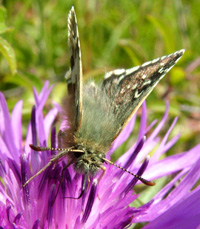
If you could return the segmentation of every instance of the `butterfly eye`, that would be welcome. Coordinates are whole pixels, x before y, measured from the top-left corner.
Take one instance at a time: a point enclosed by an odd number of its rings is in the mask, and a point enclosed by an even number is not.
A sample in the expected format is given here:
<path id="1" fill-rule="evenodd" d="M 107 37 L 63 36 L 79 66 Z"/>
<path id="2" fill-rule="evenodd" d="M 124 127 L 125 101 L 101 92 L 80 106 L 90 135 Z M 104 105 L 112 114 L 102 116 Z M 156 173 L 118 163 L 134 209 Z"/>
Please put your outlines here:
<path id="1" fill-rule="evenodd" d="M 78 158 L 82 156 L 85 152 L 84 151 L 80 151 L 76 150 L 77 151 L 73 151 L 75 157 Z"/>

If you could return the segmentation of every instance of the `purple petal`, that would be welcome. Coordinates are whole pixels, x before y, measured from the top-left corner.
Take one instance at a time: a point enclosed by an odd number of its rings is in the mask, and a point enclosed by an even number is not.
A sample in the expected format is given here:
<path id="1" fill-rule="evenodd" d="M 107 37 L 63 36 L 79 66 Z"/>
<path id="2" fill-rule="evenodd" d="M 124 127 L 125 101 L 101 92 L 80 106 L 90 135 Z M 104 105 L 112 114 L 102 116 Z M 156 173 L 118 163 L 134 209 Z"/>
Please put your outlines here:
<path id="1" fill-rule="evenodd" d="M 184 178 L 180 183 L 170 194 L 167 198 L 167 202 L 172 205 L 180 199 L 184 198 L 188 192 L 188 190 L 193 189 L 191 188 L 195 185 L 199 178 L 200 170 L 200 157 L 193 167 L 190 171 Z"/>
<path id="2" fill-rule="evenodd" d="M 14 223 L 17 224 L 18 224 L 22 215 L 22 213 L 18 213 L 14 219 Z"/>
<path id="3" fill-rule="evenodd" d="M 138 143 L 138 145 L 136 145 L 136 147 L 133 152 L 127 159 L 125 165 L 123 165 L 124 170 L 125 169 L 128 169 L 129 166 L 134 163 L 135 159 L 141 150 L 143 146 L 146 139 L 145 135 Z M 115 175 L 117 176 L 121 176 L 122 172 L 123 173 L 125 172 L 122 170 L 117 174 Z M 117 164 L 119 164 L 119 161 L 117 161 Z"/>
<path id="4" fill-rule="evenodd" d="M 51 228 L 51 226 L 53 219 L 53 205 L 55 197 L 56 192 L 55 189 L 55 185 L 52 185 L 49 192 L 48 206 L 47 217 L 49 227 Z"/>
<path id="5" fill-rule="evenodd" d="M 199 191 L 193 194 L 189 195 L 189 197 L 183 200 L 181 200 L 172 207 L 168 209 L 165 213 L 161 215 L 146 226 L 145 229 L 168 228 L 173 229 L 182 228 L 180 229 L 197 228 L 200 224 L 200 189 Z"/>
<path id="6" fill-rule="evenodd" d="M 194 161 L 198 160 L 199 157 L 197 152 L 199 152 L 200 150 L 200 145 L 197 145 L 197 146 L 190 150 L 190 151 L 170 156 L 164 159 L 153 164 L 153 166 L 149 166 L 146 171 L 144 176 L 151 180 L 152 179 L 154 179 L 171 174 L 185 168 L 190 168 L 194 163 Z"/>
<path id="7" fill-rule="evenodd" d="M 45 83 L 39 95 L 38 94 L 35 88 L 33 86 L 33 91 L 35 99 L 35 102 L 38 107 L 40 102 L 38 101 L 42 100 L 42 99 L 45 95 L 47 92 L 49 86 L 49 82 L 47 81 L 45 81 Z"/>
<path id="8" fill-rule="evenodd" d="M 22 150 L 22 117 L 21 119 L 22 114 L 22 110 L 23 102 L 21 101 L 19 101 L 15 106 L 12 112 L 12 117 L 11 119 L 12 123 L 12 127 L 14 131 L 13 132 L 14 137 L 13 141 L 14 141 L 17 148 L 20 153 Z"/>
<path id="9" fill-rule="evenodd" d="M 36 108 L 37 107 L 33 106 L 31 114 L 31 127 L 32 137 L 32 141 L 28 144 L 32 143 L 33 145 L 37 145 L 37 133 L 36 116 Z M 38 151 L 32 150 L 31 148 L 31 162 L 33 173 L 35 173 L 40 167 L 40 162 L 39 155 Z M 30 151 L 30 148 L 29 149 Z"/>
<path id="10" fill-rule="evenodd" d="M 48 136 L 49 136 L 49 133 L 52 125 L 55 120 L 58 113 L 58 112 L 57 108 L 54 108 L 50 110 L 47 114 L 44 119 L 45 135 Z"/>
<path id="11" fill-rule="evenodd" d="M 170 102 L 166 101 L 166 108 L 165 112 L 161 121 L 155 129 L 148 139 L 150 141 L 152 141 L 152 139 L 156 138 L 156 137 L 159 133 L 160 131 L 163 127 L 166 121 L 168 116 L 169 107 L 169 103 Z"/>
<path id="12" fill-rule="evenodd" d="M 7 105 L 3 94 L 1 92 L 0 95 L 0 106 L 2 110 L 0 114 L 1 114 L 1 116 L 0 120 L 2 120 L 1 123 L 1 134 L 3 139 L 6 144 L 8 149 L 9 149 L 10 155 L 18 164 L 19 162 L 19 155 L 17 155 L 18 150 L 17 149 L 14 143 L 13 138 L 14 140 L 13 132 L 14 132 L 12 127 L 9 113 Z"/>
<path id="13" fill-rule="evenodd" d="M 136 118 L 136 113 L 125 127 L 120 134 L 113 143 L 112 146 L 107 155 L 108 155 L 108 157 L 124 142 L 126 141 L 132 132 L 134 127 Z"/>
<path id="14" fill-rule="evenodd" d="M 149 210 L 149 213 L 140 218 L 140 220 L 145 221 L 150 221 L 154 219 L 164 212 L 179 201 L 184 201 L 185 198 L 187 198 L 189 191 L 199 179 L 200 167 L 200 157 L 192 169 L 184 178 L 176 188 L 164 199 L 163 199 L 165 194 L 166 194 L 179 178 L 184 175 L 184 171 L 183 171 L 176 177 L 159 193 L 154 197 L 154 202 L 151 206 Z"/>
<path id="15" fill-rule="evenodd" d="M 8 164 L 10 169 L 12 170 L 13 174 L 15 177 L 20 187 L 21 185 L 21 178 L 19 165 L 13 160 L 9 158 L 8 157 L 7 162 Z"/>
<path id="16" fill-rule="evenodd" d="M 41 146 L 45 146 L 46 140 L 48 136 L 46 136 L 45 130 L 45 126 L 43 120 L 43 116 L 42 111 L 48 97 L 51 91 L 53 86 L 51 86 L 48 90 L 48 82 L 46 82 L 44 87 L 43 87 L 42 91 L 39 96 L 37 94 L 35 89 L 34 88 L 34 93 L 36 104 L 36 120 L 38 133 L 38 137 Z"/>
<path id="17" fill-rule="evenodd" d="M 7 216 L 8 221 L 11 223 L 10 216 L 11 206 L 8 206 L 6 210 Z"/>
<path id="18" fill-rule="evenodd" d="M 146 124 L 147 119 L 147 115 L 146 102 L 143 102 L 142 107 L 142 111 L 140 125 L 138 137 L 137 143 L 138 142 L 142 139 L 145 134 Z"/>
<path id="19" fill-rule="evenodd" d="M 96 197 L 97 185 L 98 183 L 96 179 L 94 179 L 90 192 L 88 199 L 87 205 L 86 205 L 84 214 L 82 220 L 82 221 L 84 224 L 87 220 L 91 212 L 95 198 Z"/>
<path id="20" fill-rule="evenodd" d="M 152 179 L 176 172 L 179 172 L 174 179 L 170 182 L 150 201 L 139 208 L 129 207 L 129 204 L 135 200 L 139 196 L 130 191 L 137 181 L 128 174 L 124 172 L 121 177 L 117 175 L 122 172 L 114 166 L 104 164 L 107 169 L 106 173 L 98 184 L 97 190 L 97 179 L 93 178 L 94 182 L 88 190 L 79 201 L 64 197 L 77 197 L 80 193 L 81 187 L 81 179 L 82 175 L 78 174 L 73 170 L 73 166 L 69 166 L 63 173 L 64 177 L 55 200 L 55 196 L 60 182 L 61 170 L 67 165 L 64 161 L 53 164 L 24 188 L 21 187 L 27 178 L 47 164 L 54 152 L 48 151 L 32 153 L 28 145 L 38 139 L 40 145 L 45 146 L 47 141 L 50 130 L 51 130 L 51 143 L 54 148 L 57 145 L 55 128 L 51 128 L 59 110 L 59 106 L 53 109 L 43 118 L 43 108 L 50 90 L 48 82 L 46 82 L 39 96 L 34 88 L 36 105 L 33 131 L 31 134 L 30 124 L 28 128 L 25 146 L 23 152 L 19 150 L 21 146 L 21 137 L 17 137 L 21 130 L 21 112 L 22 102 L 17 103 L 11 120 L 4 100 L 0 94 L 0 106 L 5 108 L 0 110 L 0 142 L 1 146 L 0 153 L 0 176 L 4 179 L 4 184 L 0 183 L 0 213 L 0 218 L 6 219 L 4 227 L 21 228 L 46 228 L 50 227 L 65 228 L 98 228 L 99 224 L 103 228 L 122 228 L 127 227 L 134 222 L 144 222 L 158 220 L 161 215 L 166 213 L 171 209 L 178 204 L 182 204 L 190 198 L 200 191 L 200 186 L 192 190 L 198 179 L 200 171 L 200 157 L 198 152 L 200 151 L 200 145 L 187 152 L 169 157 L 159 161 L 160 156 L 168 150 L 177 140 L 179 136 L 176 136 L 168 141 L 169 134 L 175 123 L 175 120 L 166 134 L 157 150 L 156 154 L 146 170 L 144 177 Z M 141 161 L 154 149 L 155 145 L 159 143 L 158 133 L 164 125 L 167 115 L 167 109 L 161 122 L 152 134 L 148 134 L 148 139 L 144 142 L 144 136 L 153 126 L 155 122 L 146 128 L 146 107 L 144 102 L 143 107 L 140 124 L 140 128 L 137 141 L 117 162 L 135 173 L 141 165 Z M 112 145 L 114 150 L 129 137 L 135 122 L 135 116 Z M 10 151 L 14 149 L 8 147 L 8 139 L 14 138 L 14 146 L 18 149 L 15 154 L 21 161 L 16 162 Z M 6 128 L 6 119 L 11 121 L 11 132 L 13 131 L 12 138 Z M 146 161 L 138 174 L 141 175 L 147 165 Z M 189 218 L 196 220 L 194 210 Z M 175 183 L 181 179 L 183 180 L 175 188 Z M 15 115 L 19 123 L 15 123 Z M 5 132 L 9 138 L 5 139 Z M 184 210 L 189 206 L 183 206 Z M 177 225 L 182 227 L 181 222 Z M 97 175 L 100 176 L 102 171 Z M 31 173 L 29 168 L 30 163 Z"/>
<path id="21" fill-rule="evenodd" d="M 177 117 L 176 117 L 173 122 L 172 124 L 165 135 L 163 139 L 158 148 L 151 159 L 151 163 L 158 161 L 161 155 L 167 151 L 168 147 L 166 149 L 165 147 L 167 140 L 169 136 L 169 135 L 174 127 L 178 119 Z"/>
<path id="22" fill-rule="evenodd" d="M 6 143 L 4 141 L 1 137 L 0 135 L 0 147 L 1 145 L 0 150 L 0 156 L 2 160 L 2 162 L 5 162 L 9 156 L 10 159 L 11 156 L 8 148 L 7 147 Z"/>
<path id="23" fill-rule="evenodd" d="M 51 146 L 52 148 L 56 148 L 56 129 L 54 125 L 51 130 Z M 51 153 L 51 155 L 56 155 L 56 151 L 54 150 L 52 150 Z"/>
<path id="24" fill-rule="evenodd" d="M 4 177 L 6 173 L 5 168 L 0 158 L 0 177 L 4 178 L 2 177 Z"/>
<path id="25" fill-rule="evenodd" d="M 36 109 L 35 104 L 32 108 L 31 117 L 31 127 L 32 137 L 32 141 L 30 143 L 34 144 L 32 145 L 37 145 L 37 133 L 36 128 L 37 130 L 36 125 Z"/>
<path id="26" fill-rule="evenodd" d="M 36 220 L 33 225 L 32 229 L 39 229 L 39 225 L 40 221 L 38 220 Z"/>
<path id="27" fill-rule="evenodd" d="M 125 193 L 125 195 L 134 187 L 138 180 L 135 176 L 130 183 L 129 182 L 128 186 L 126 186 L 122 193 Z M 145 160 L 137 173 L 137 176 L 142 176 L 142 175 L 146 169 L 148 165 L 149 161 L 149 158 L 145 159 Z"/>
<path id="28" fill-rule="evenodd" d="M 22 178 L 21 185 L 25 184 L 25 183 L 28 179 L 27 170 L 28 164 L 27 166 L 27 161 L 25 155 L 23 155 L 21 161 L 21 176 Z M 25 185 L 27 186 L 23 187 L 23 197 L 25 205 L 27 206 L 28 203 L 29 205 L 30 201 L 29 186 L 30 185 Z"/>

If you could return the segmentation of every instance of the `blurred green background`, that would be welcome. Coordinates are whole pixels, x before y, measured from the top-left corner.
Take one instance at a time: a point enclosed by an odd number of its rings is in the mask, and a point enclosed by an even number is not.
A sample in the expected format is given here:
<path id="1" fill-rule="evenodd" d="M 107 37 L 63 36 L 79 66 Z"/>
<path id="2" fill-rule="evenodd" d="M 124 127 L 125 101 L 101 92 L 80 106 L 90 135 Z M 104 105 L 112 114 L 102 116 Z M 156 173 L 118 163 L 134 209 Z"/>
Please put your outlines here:
<path id="1" fill-rule="evenodd" d="M 37 0 L 10 0 L 1 2 L 0 13 L 0 52 L 0 89 L 6 97 L 10 111 L 19 99 L 24 100 L 23 111 L 23 119 L 24 135 L 30 115 L 31 108 L 34 103 L 32 91 L 33 85 L 40 92 L 45 80 L 49 80 L 54 87 L 46 106 L 47 111 L 52 105 L 52 100 L 60 103 L 66 92 L 66 87 L 64 75 L 69 68 L 69 60 L 67 40 L 67 18 L 71 5 L 75 6 L 78 22 L 82 53 L 84 76 L 85 80 L 92 78 L 99 81 L 107 71 L 119 68 L 129 68 L 161 56 L 169 54 L 184 47 L 187 51 L 178 63 L 157 86 L 147 100 L 148 116 L 149 123 L 156 118 L 160 120 L 165 109 L 165 99 L 170 101 L 170 115 L 163 131 L 163 135 L 169 127 L 174 117 L 179 115 L 179 120 L 170 137 L 181 132 L 182 136 L 178 143 L 168 153 L 178 153 L 189 149 L 200 142 L 200 66 L 200 41 L 200 17 L 199 13 L 200 1 L 183 1 L 179 0 L 169 1 L 116 0 L 108 1 L 87 0 L 83 1 L 49 0 L 45 1 Z"/>

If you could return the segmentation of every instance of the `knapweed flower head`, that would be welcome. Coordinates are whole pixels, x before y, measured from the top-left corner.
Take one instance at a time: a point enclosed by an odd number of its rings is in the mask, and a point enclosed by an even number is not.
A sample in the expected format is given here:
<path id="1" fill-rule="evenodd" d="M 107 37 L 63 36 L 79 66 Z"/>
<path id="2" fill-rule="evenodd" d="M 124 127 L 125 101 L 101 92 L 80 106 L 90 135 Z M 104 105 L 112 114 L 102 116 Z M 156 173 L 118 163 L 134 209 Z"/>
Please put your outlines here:
<path id="1" fill-rule="evenodd" d="M 87 188 L 80 199 L 73 199 L 80 195 L 82 184 L 82 175 L 76 173 L 71 165 L 66 169 L 61 177 L 62 170 L 68 162 L 64 159 L 50 166 L 42 173 L 25 186 L 22 185 L 50 161 L 57 152 L 51 151 L 38 152 L 31 149 L 28 144 L 47 146 L 49 134 L 51 137 L 51 147 L 56 147 L 58 143 L 55 127 L 52 127 L 60 108 L 56 106 L 43 117 L 43 108 L 50 92 L 52 87 L 48 88 L 47 81 L 39 95 L 34 88 L 35 105 L 32 110 L 31 119 L 27 129 L 26 139 L 22 140 L 22 101 L 18 102 L 10 116 L 3 94 L 0 94 L 0 188 L 0 228 L 88 228 L 125 228 L 134 223 L 150 222 L 145 228 L 196 228 L 200 223 L 200 186 L 196 185 L 200 172 L 200 144 L 186 152 L 181 153 L 159 160 L 161 156 L 173 146 L 180 136 L 176 136 L 168 141 L 169 135 L 176 122 L 176 117 L 162 140 L 157 136 L 166 122 L 168 114 L 168 103 L 162 120 L 156 126 L 156 121 L 147 127 L 146 120 L 147 115 L 145 103 L 143 105 L 140 126 L 137 141 L 115 163 L 126 169 L 147 179 L 152 180 L 174 173 L 177 175 L 147 203 L 138 208 L 128 206 L 140 196 L 134 192 L 133 188 L 139 180 L 111 165 L 105 164 L 106 172 L 100 181 L 96 177 L 87 184 Z M 115 141 L 107 155 L 108 159 L 123 142 L 127 140 L 134 127 L 136 117 L 135 115 Z M 155 153 L 150 160 L 147 155 L 154 149 Z M 148 138 L 144 137 L 148 133 Z"/>

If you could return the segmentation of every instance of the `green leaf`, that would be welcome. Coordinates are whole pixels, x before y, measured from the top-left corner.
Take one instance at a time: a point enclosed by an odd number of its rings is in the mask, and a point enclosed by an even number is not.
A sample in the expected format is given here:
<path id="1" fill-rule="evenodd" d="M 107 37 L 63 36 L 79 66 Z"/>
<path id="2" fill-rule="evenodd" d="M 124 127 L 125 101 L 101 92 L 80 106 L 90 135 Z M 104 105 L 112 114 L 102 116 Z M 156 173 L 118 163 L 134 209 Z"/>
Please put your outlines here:
<path id="1" fill-rule="evenodd" d="M 4 78 L 4 82 L 8 83 L 12 83 L 17 85 L 18 86 L 26 89 L 26 91 L 32 91 L 33 84 L 34 86 L 38 91 L 42 89 L 43 85 L 43 82 L 36 76 L 32 74 L 24 73 L 18 71 L 15 76 L 16 77 L 11 77 L 8 75 Z"/>
<path id="2" fill-rule="evenodd" d="M 176 67 L 172 70 L 174 71 L 171 71 L 170 77 L 170 81 L 172 85 L 176 85 L 182 83 L 185 78 L 185 74 L 182 68 L 178 67 Z"/>
<path id="3" fill-rule="evenodd" d="M 172 52 L 176 49 L 175 46 L 175 38 L 172 31 L 171 25 L 166 23 L 166 21 L 162 20 L 162 18 L 161 17 L 157 17 L 149 15 L 148 14 L 147 18 L 152 24 L 163 39 L 165 43 L 166 49 L 168 52 Z"/>
<path id="4" fill-rule="evenodd" d="M 6 9 L 4 7 L 0 6 L 0 34 L 4 33 L 11 29 L 12 28 L 7 27 L 5 23 L 6 13 Z"/>
<path id="5" fill-rule="evenodd" d="M 14 51 L 10 44 L 4 39 L 1 36 L 0 38 L 0 51 L 6 59 L 8 62 L 10 66 L 11 71 L 13 75 L 17 72 L 17 67 L 15 55 Z"/>
<path id="6" fill-rule="evenodd" d="M 111 35 L 108 40 L 102 53 L 103 53 L 102 58 L 103 59 L 109 60 L 111 54 L 114 48 L 118 45 L 119 41 L 122 36 L 122 35 L 126 29 L 130 26 L 131 22 L 131 17 L 127 17 L 124 21 L 121 22 L 123 23 L 121 23 L 113 30 Z"/>

